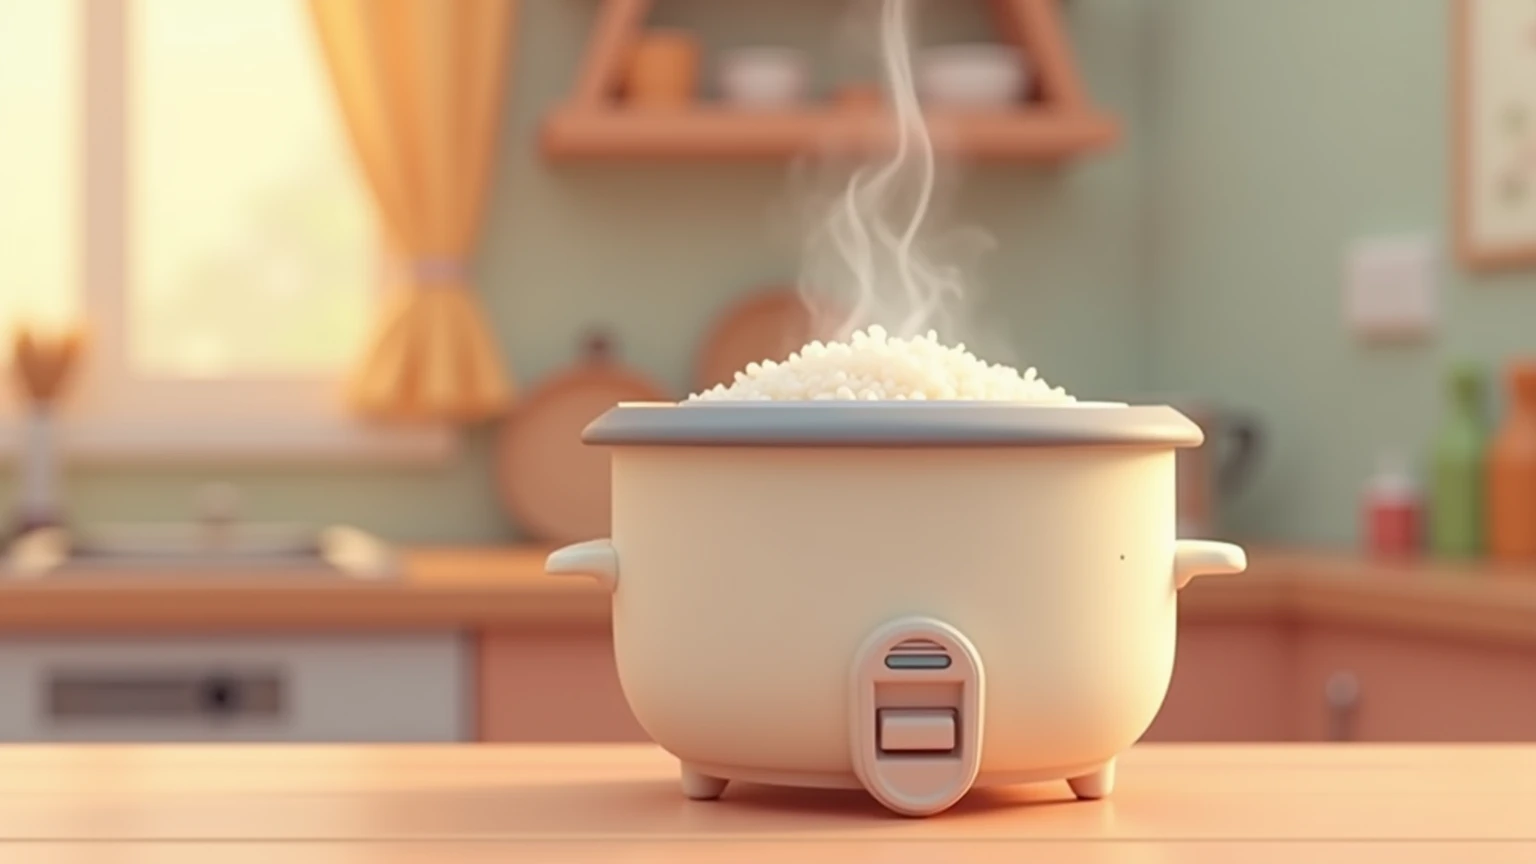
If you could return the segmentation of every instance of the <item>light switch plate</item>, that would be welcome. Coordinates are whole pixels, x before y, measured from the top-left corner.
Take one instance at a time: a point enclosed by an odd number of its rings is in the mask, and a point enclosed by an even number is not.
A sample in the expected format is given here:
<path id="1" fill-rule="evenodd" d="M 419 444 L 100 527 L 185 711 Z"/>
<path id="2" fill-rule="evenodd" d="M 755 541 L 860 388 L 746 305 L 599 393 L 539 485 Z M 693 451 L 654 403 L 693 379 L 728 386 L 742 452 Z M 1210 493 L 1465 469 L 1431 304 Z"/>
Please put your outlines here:
<path id="1" fill-rule="evenodd" d="M 1347 253 L 1344 278 L 1344 312 L 1346 323 L 1359 337 L 1369 340 L 1416 340 L 1426 338 L 1433 332 L 1439 313 L 1438 282 L 1438 252 L 1432 239 L 1424 234 L 1365 238 L 1353 243 Z"/>

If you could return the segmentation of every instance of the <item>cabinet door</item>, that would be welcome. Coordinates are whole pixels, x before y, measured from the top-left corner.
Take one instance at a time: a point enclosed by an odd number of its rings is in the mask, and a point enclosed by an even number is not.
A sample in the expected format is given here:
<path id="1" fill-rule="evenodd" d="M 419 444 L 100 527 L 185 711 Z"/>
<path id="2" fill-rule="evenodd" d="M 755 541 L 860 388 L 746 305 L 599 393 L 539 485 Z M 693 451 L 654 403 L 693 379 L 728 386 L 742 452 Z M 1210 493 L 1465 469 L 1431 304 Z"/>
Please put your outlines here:
<path id="1" fill-rule="evenodd" d="M 504 742 L 614 742 L 650 740 L 630 712 L 619 683 L 610 635 L 599 632 L 504 633 L 493 632 L 481 634 L 478 658 L 479 739 Z"/>
<path id="2" fill-rule="evenodd" d="M 1279 624 L 1257 622 L 1236 624 L 1199 623 L 1180 626 L 1173 679 L 1162 709 L 1143 741 L 1260 741 L 1287 740 L 1293 737 L 1290 684 L 1292 659 L 1291 633 Z"/>
<path id="3" fill-rule="evenodd" d="M 1437 638 L 1354 631 L 1336 627 L 1310 627 L 1302 634 L 1298 652 L 1297 726 L 1306 740 L 1346 740 L 1396 742 L 1491 742 L 1536 740 L 1536 651 L 1461 643 Z"/>

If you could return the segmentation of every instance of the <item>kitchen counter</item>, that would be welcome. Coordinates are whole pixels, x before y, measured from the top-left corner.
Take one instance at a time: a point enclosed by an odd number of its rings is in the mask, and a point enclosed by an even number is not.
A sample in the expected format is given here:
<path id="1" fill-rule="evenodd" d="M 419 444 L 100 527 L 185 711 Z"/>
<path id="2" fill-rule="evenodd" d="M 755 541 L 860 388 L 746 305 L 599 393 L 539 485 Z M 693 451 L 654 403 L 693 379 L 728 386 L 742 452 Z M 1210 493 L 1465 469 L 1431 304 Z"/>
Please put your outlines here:
<path id="1" fill-rule="evenodd" d="M 542 570 L 548 548 L 510 547 L 499 549 L 406 549 L 402 577 L 384 580 L 294 578 L 278 573 L 221 574 L 198 577 L 165 578 L 152 574 L 30 581 L 15 579 L 0 582 L 0 631 L 13 633 L 128 632 L 163 629 L 233 631 L 453 629 L 466 630 L 555 626 L 563 629 L 608 627 L 609 599 L 584 580 L 547 577 Z"/>
<path id="2" fill-rule="evenodd" d="M 0 583 L 0 632 L 26 632 L 182 630 L 353 630 L 453 628 L 467 630 L 520 628 L 607 629 L 609 600 L 596 585 L 580 578 L 548 577 L 541 571 L 546 548 L 511 547 L 502 549 L 415 549 L 406 553 L 406 576 L 393 582 L 301 581 L 261 575 L 168 579 L 153 576 Z M 1536 569 L 1421 562 L 1376 562 L 1353 554 L 1259 550 L 1251 551 L 1249 572 L 1240 576 L 1200 578 L 1181 594 L 1181 616 L 1191 622 L 1236 622 L 1259 619 L 1358 625 L 1536 647 Z"/>
<path id="3" fill-rule="evenodd" d="M 1141 745 L 1122 757 L 1119 789 L 1099 802 L 1074 802 L 1063 783 L 978 791 L 941 817 L 913 821 L 889 815 L 861 793 L 732 787 L 719 802 L 689 802 L 678 792 L 675 761 L 651 745 L 491 746 L 397 747 L 0 747 L 0 857 L 10 864 L 129 860 L 166 864 L 266 862 L 280 857 L 286 864 L 547 861 L 696 861 L 873 860 L 896 862 L 1049 860 L 1055 862 L 1338 862 L 1380 857 L 1400 862 L 1474 860 L 1487 864 L 1536 860 L 1536 746 Z"/>
<path id="4" fill-rule="evenodd" d="M 36 679 L 103 658 L 151 672 L 254 664 L 282 669 L 301 698 L 283 734 L 297 739 L 380 740 L 376 717 L 415 718 L 411 740 L 465 736 L 484 741 L 566 743 L 647 740 L 623 697 L 610 632 L 610 597 L 589 580 L 544 575 L 544 548 L 410 550 L 402 579 L 386 582 L 302 579 L 277 573 L 168 578 L 148 574 L 0 583 L 0 684 L 0 738 L 35 740 L 46 734 Z M 1488 567 L 1372 562 L 1355 555 L 1257 550 L 1251 552 L 1248 574 L 1197 579 L 1181 594 L 1178 657 L 1166 702 L 1147 737 L 1160 741 L 1274 741 L 1342 738 L 1376 741 L 1536 741 L 1536 574 Z M 324 702 L 335 681 L 370 681 L 392 700 L 405 658 L 420 682 L 461 681 L 464 691 L 382 714 Z M 1352 708 L 1330 701 L 1338 680 L 1354 681 L 1360 693 Z"/>
<path id="5" fill-rule="evenodd" d="M 1235 623 L 1254 619 L 1313 625 L 1335 625 L 1536 648 L 1536 565 L 1512 566 L 1478 562 L 1452 563 L 1425 560 L 1381 561 L 1350 552 L 1319 552 L 1258 549 L 1249 552 L 1249 571 L 1239 576 L 1200 578 L 1180 594 L 1181 621 L 1193 623 Z"/>

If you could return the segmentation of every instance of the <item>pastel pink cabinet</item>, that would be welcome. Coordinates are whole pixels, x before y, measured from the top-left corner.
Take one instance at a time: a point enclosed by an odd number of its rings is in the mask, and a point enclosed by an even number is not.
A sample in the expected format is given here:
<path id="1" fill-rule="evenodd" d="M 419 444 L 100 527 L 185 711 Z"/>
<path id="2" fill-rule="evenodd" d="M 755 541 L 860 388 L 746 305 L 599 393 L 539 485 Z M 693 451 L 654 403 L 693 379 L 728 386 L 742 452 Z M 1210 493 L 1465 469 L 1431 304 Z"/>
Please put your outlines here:
<path id="1" fill-rule="evenodd" d="M 1306 628 L 1297 646 L 1293 700 L 1297 734 L 1305 740 L 1348 740 L 1390 742 L 1491 742 L 1536 741 L 1536 650 L 1317 626 Z"/>
<path id="2" fill-rule="evenodd" d="M 1156 741 L 1262 741 L 1289 740 L 1292 730 L 1289 682 L 1294 646 L 1292 634 L 1280 625 L 1258 622 L 1250 623 L 1182 625 L 1179 632 L 1174 674 L 1163 707 L 1143 740 Z"/>
<path id="3" fill-rule="evenodd" d="M 1335 625 L 1203 624 L 1182 627 L 1174 677 L 1164 707 L 1145 738 L 1154 741 L 1266 741 L 1485 742 L 1536 741 L 1536 650 L 1432 636 L 1420 636 Z"/>
<path id="4" fill-rule="evenodd" d="M 480 740 L 503 742 L 615 742 L 648 740 L 624 701 L 615 665 L 611 637 L 605 632 L 585 630 L 552 630 L 544 632 L 487 632 L 480 635 L 477 656 L 477 715 Z"/>
<path id="5" fill-rule="evenodd" d="M 1257 619 L 1226 622 L 1200 621 L 1181 625 L 1175 669 L 1165 704 L 1146 735 L 1147 741 L 1536 741 L 1536 650 L 1461 641 L 1445 637 L 1370 631 L 1348 626 L 1300 625 Z M 480 739 L 510 742 L 642 741 L 647 739 L 627 707 L 618 681 L 609 634 L 599 629 L 488 632 L 480 635 L 475 688 Z"/>

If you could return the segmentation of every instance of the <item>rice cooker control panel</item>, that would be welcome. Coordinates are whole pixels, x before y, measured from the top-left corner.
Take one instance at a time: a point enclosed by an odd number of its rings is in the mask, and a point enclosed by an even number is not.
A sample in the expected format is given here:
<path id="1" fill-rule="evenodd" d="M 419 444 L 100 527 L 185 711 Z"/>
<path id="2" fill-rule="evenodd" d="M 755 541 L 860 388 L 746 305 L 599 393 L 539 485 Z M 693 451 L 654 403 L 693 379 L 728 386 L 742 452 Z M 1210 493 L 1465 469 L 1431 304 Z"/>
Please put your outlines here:
<path id="1" fill-rule="evenodd" d="M 955 709 L 931 709 L 887 708 L 877 710 L 878 724 L 877 739 L 881 754 L 918 753 L 950 753 L 955 750 L 957 739 L 957 718 Z"/>
<path id="2" fill-rule="evenodd" d="M 850 683 L 850 747 L 856 775 L 872 796 L 893 811 L 913 816 L 929 816 L 949 808 L 968 792 L 979 771 L 983 708 L 984 671 L 978 654 L 966 637 L 952 626 L 928 617 L 911 617 L 891 622 L 872 633 L 855 656 Z"/>

